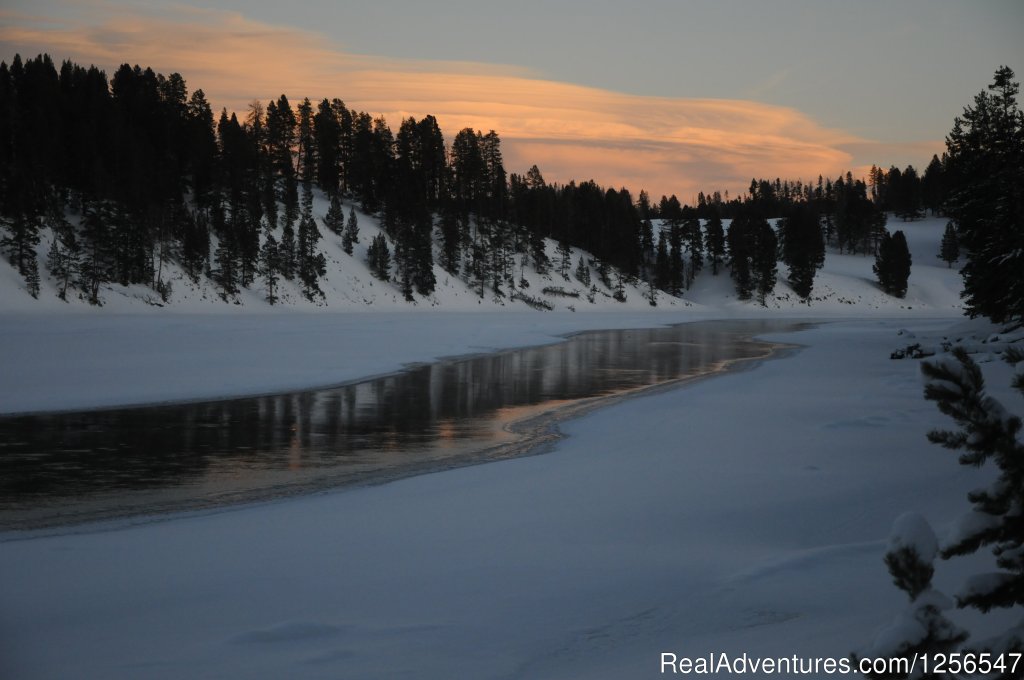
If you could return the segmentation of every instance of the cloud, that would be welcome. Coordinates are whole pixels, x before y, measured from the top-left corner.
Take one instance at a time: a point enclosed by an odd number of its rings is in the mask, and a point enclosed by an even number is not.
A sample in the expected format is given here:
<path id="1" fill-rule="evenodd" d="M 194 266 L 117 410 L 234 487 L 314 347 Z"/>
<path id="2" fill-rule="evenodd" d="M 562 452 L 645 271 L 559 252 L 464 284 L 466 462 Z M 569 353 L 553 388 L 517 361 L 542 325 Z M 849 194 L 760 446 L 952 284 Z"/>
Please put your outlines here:
<path id="1" fill-rule="evenodd" d="M 395 128 L 401 117 L 435 114 L 450 140 L 463 126 L 500 133 L 508 171 L 522 173 L 536 162 L 549 181 L 593 179 L 609 187 L 647 188 L 654 197 L 674 192 L 687 201 L 699 190 L 744 190 L 752 177 L 816 178 L 819 173 L 834 174 L 857 164 L 851 149 L 868 148 L 872 142 L 824 127 L 795 109 L 750 101 L 644 97 L 546 80 L 524 69 L 471 63 L 396 59 L 352 54 L 320 34 L 257 22 L 236 13 L 177 6 L 162 10 L 141 10 L 98 3 L 75 18 L 30 16 L 0 9 L 0 45 L 7 60 L 17 51 L 26 56 L 41 52 L 104 68 L 110 74 L 123 62 L 148 66 L 161 73 L 181 72 L 192 89 L 202 88 L 213 105 L 244 113 L 252 99 L 268 100 L 286 92 L 291 101 L 340 97 L 350 107 L 386 117 Z"/>

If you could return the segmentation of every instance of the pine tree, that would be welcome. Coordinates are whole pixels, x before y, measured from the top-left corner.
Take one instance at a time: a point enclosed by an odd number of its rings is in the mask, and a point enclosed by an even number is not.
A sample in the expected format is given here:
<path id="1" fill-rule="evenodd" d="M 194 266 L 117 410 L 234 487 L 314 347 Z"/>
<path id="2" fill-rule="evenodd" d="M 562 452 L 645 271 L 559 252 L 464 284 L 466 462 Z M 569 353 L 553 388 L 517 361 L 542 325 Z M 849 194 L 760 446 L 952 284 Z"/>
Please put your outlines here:
<path id="1" fill-rule="evenodd" d="M 567 241 L 561 240 L 558 244 L 556 252 L 558 259 L 557 267 L 560 274 L 564 280 L 569 281 L 569 272 L 571 268 L 571 263 L 572 253 Z"/>
<path id="2" fill-rule="evenodd" d="M 659 235 L 656 251 L 654 281 L 656 287 L 662 290 L 669 291 L 671 283 L 671 277 L 667 244 L 667 237 L 663 231 Z"/>
<path id="3" fill-rule="evenodd" d="M 939 258 L 946 262 L 949 268 L 959 259 L 960 253 L 959 241 L 955 227 L 953 223 L 949 221 L 945 228 L 941 242 L 940 249 Z"/>
<path id="4" fill-rule="evenodd" d="M 687 208 L 688 214 L 683 224 L 683 232 L 686 248 L 690 255 L 690 259 L 685 281 L 685 287 L 689 289 L 703 265 L 704 240 L 701 225 L 694 210 Z"/>
<path id="5" fill-rule="evenodd" d="M 906 295 L 912 261 L 903 231 L 898 231 L 891 235 L 886 231 L 882 239 L 873 269 L 879 281 L 881 288 L 888 294 L 901 298 Z"/>
<path id="6" fill-rule="evenodd" d="M 585 260 L 585 256 L 581 255 L 575 272 L 576 279 L 585 286 L 590 287 L 591 283 L 590 269 Z"/>
<path id="7" fill-rule="evenodd" d="M 351 255 L 353 251 L 353 244 L 359 243 L 359 230 L 357 217 L 354 211 L 354 207 L 350 207 L 349 215 L 342 234 L 342 246 L 345 253 Z"/>
<path id="8" fill-rule="evenodd" d="M 752 223 L 749 217 L 745 215 L 739 215 L 732 220 L 726 235 L 731 274 L 735 284 L 737 295 L 740 300 L 748 300 L 752 297 L 755 281 L 751 266 L 753 245 L 752 230 Z"/>
<path id="9" fill-rule="evenodd" d="M 295 232 L 291 222 L 286 220 L 282 232 L 282 236 L 279 246 L 279 256 L 280 270 L 285 279 L 291 280 L 295 277 L 297 265 L 297 249 L 295 237 Z"/>
<path id="10" fill-rule="evenodd" d="M 70 285 L 78 276 L 79 264 L 78 245 L 71 225 L 60 215 L 58 219 L 51 222 L 53 231 L 53 239 L 48 252 L 46 266 L 56 280 L 58 289 L 57 296 L 62 300 L 67 301 L 67 291 Z"/>
<path id="11" fill-rule="evenodd" d="M 436 285 L 436 279 L 433 269 L 433 250 L 432 246 L 433 218 L 429 213 L 423 212 L 412 227 L 411 251 L 412 263 L 412 283 L 419 295 L 428 296 L 434 292 Z"/>
<path id="12" fill-rule="evenodd" d="M 667 291 L 674 296 L 681 296 L 685 281 L 684 271 L 685 267 L 683 259 L 683 231 L 681 221 L 673 220 L 670 224 L 668 235 L 669 246 L 668 251 L 668 286 Z"/>
<path id="13" fill-rule="evenodd" d="M 219 241 L 214 256 L 214 266 L 213 277 L 221 290 L 221 296 L 225 301 L 239 294 L 238 279 L 238 263 L 236 257 L 236 247 L 232 239 L 230 232 L 226 232 Z"/>
<path id="14" fill-rule="evenodd" d="M 897 519 L 891 533 L 885 562 L 896 586 L 907 594 L 910 603 L 891 625 L 880 632 L 874 643 L 860 655 L 853 655 L 854 660 L 865 659 L 913 659 L 922 654 L 948 654 L 968 638 L 967 632 L 960 629 L 943 615 L 943 611 L 950 608 L 952 604 L 946 596 L 932 588 L 931 583 L 934 572 L 933 563 L 938 551 L 938 542 L 933 530 L 924 518 L 914 513 L 907 513 Z M 883 675 L 868 672 L 866 678 L 908 678 L 909 674 L 888 673 Z M 918 673 L 915 678 L 940 678 L 946 675 Z"/>
<path id="15" fill-rule="evenodd" d="M 374 236 L 367 250 L 367 263 L 374 277 L 387 282 L 390 278 L 390 271 L 391 257 L 386 238 L 382 233 Z"/>
<path id="16" fill-rule="evenodd" d="M 5 251 L 10 261 L 23 277 L 27 277 L 33 262 L 35 262 L 35 247 L 40 243 L 39 226 L 39 221 L 35 216 L 17 215 L 6 224 L 6 235 L 0 236 L 0 248 Z"/>
<path id="17" fill-rule="evenodd" d="M 303 295 L 311 302 L 324 298 L 324 294 L 319 285 L 319 278 L 326 273 L 326 260 L 324 255 L 318 251 L 318 245 L 321 235 L 311 214 L 311 210 L 307 209 L 300 221 L 297 246 L 297 263 L 299 279 L 302 286 Z"/>
<path id="18" fill-rule="evenodd" d="M 775 232 L 766 220 L 757 220 L 753 233 L 754 239 L 751 267 L 754 276 L 759 303 L 766 305 L 767 296 L 774 290 L 777 277 L 777 256 L 778 244 Z"/>
<path id="19" fill-rule="evenodd" d="M 983 547 L 990 547 L 999 571 L 970 578 L 956 597 L 958 607 L 971 607 L 986 612 L 993 608 L 1024 607 L 1024 525 L 1021 521 L 1020 509 L 1024 506 L 1024 446 L 1019 438 L 1022 428 L 1021 418 L 1008 413 L 1002 404 L 985 392 L 985 382 L 980 368 L 962 347 L 956 347 L 950 357 L 922 364 L 921 369 L 926 381 L 925 397 L 956 422 L 958 430 L 934 430 L 928 434 L 929 440 L 949 449 L 965 451 L 958 459 L 962 465 L 977 467 L 993 463 L 999 476 L 989 487 L 972 491 L 967 496 L 974 508 L 960 524 L 960 530 L 949 538 L 941 554 L 944 559 L 975 553 Z M 998 638 L 984 645 L 985 649 L 995 654 L 1006 652 L 1024 653 L 1024 620 Z M 1007 362 L 1018 367 L 1024 360 L 1024 352 L 1012 347 L 1003 353 Z M 1012 387 L 1024 396 L 1024 373 L 1017 369 Z M 1001 678 L 1020 677 L 1007 672 Z"/>
<path id="20" fill-rule="evenodd" d="M 460 230 L 457 217 L 452 210 L 443 210 L 441 217 L 439 230 L 441 239 L 440 250 L 440 265 L 444 270 L 453 275 L 458 275 L 461 256 L 460 239 Z"/>
<path id="21" fill-rule="evenodd" d="M 267 291 L 266 298 L 269 304 L 274 305 L 278 300 L 276 293 L 279 278 L 280 268 L 278 244 L 273 234 L 269 234 L 262 247 L 261 252 L 260 272 L 265 282 Z"/>
<path id="22" fill-rule="evenodd" d="M 947 138 L 948 160 L 944 180 L 948 189 L 946 211 L 955 223 L 967 259 L 962 270 L 966 308 L 970 316 L 985 316 L 996 322 L 1024 318 L 1024 115 L 1016 102 L 1019 86 L 1011 69 L 1005 66 L 997 70 L 988 92 L 981 92 L 954 122 L 954 127 Z"/>
<path id="23" fill-rule="evenodd" d="M 24 276 L 27 290 L 32 297 L 38 299 L 40 291 L 40 278 L 37 260 L 34 254 L 25 260 L 25 271 Z"/>
<path id="24" fill-rule="evenodd" d="M 336 192 L 331 198 L 330 206 L 327 213 L 324 217 L 324 224 L 330 231 L 338 235 L 342 235 L 345 224 L 345 217 L 339 195 Z M 347 248 L 346 252 L 351 255 L 351 250 Z"/>
<path id="25" fill-rule="evenodd" d="M 795 204 L 787 210 L 784 217 L 779 224 L 779 233 L 782 244 L 782 259 L 789 267 L 788 280 L 794 291 L 803 299 L 808 299 L 812 291 L 815 272 L 824 265 L 825 248 L 819 216 L 804 204 Z"/>
<path id="26" fill-rule="evenodd" d="M 724 260 L 725 250 L 725 234 L 721 218 L 716 208 L 712 206 L 709 213 L 709 217 L 705 226 L 708 255 L 710 259 L 712 268 L 712 274 L 717 276 L 719 267 Z"/>

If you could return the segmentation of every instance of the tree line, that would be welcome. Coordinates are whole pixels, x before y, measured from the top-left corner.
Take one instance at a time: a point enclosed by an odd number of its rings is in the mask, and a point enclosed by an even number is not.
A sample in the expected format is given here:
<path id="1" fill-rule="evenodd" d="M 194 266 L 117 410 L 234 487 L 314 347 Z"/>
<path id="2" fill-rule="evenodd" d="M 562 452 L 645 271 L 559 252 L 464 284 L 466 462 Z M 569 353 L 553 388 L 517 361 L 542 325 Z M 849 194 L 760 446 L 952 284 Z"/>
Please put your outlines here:
<path id="1" fill-rule="evenodd" d="M 819 177 L 816 185 L 753 179 L 745 197 L 700 193 L 694 206 L 683 205 L 675 195 L 654 202 L 643 190 L 636 198 L 626 189 L 605 188 L 592 181 L 548 184 L 536 165 L 522 175 L 505 172 L 498 132 L 462 129 L 448 145 L 435 117 L 405 118 L 394 133 L 385 119 L 348 108 L 341 99 L 253 102 L 242 116 L 222 110 L 216 117 L 201 88 L 190 93 L 183 78 L 123 64 L 109 81 L 104 71 L 64 61 L 58 69 L 48 55 L 0 63 L 0 247 L 37 295 L 40 271 L 35 254 L 42 230 L 50 227 L 54 237 L 45 262 L 63 299 L 73 290 L 97 305 L 103 283 L 146 284 L 166 297 L 171 291 L 166 266 L 174 260 L 193 281 L 209 275 L 227 301 L 243 289 L 260 283 L 273 304 L 281 279 L 294 281 L 312 302 L 324 297 L 319 285 L 327 266 L 319 247 L 323 228 L 339 234 L 349 255 L 360 236 L 354 205 L 377 217 L 386 235 L 368 244 L 367 260 L 374 275 L 396 283 L 408 299 L 434 292 L 434 264 L 466 280 L 480 296 L 522 296 L 524 266 L 589 282 L 591 265 L 604 285 L 622 297 L 624 283 L 645 284 L 652 305 L 659 291 L 680 296 L 706 265 L 715 276 L 728 267 L 740 298 L 765 300 L 774 287 L 779 258 L 789 267 L 789 280 L 799 295 L 809 297 L 826 244 L 845 252 L 878 255 L 885 236 L 885 214 L 911 194 L 919 206 L 930 193 L 914 186 L 945 187 L 946 160 L 934 159 L 920 182 L 912 169 L 873 172 L 870 185 L 848 173 L 833 180 Z M 327 214 L 314 214 L 313 188 L 329 198 Z M 592 253 L 592 262 L 571 262 L 572 246 Z M 769 236 L 767 218 L 782 216 L 778 231 Z M 559 243 L 554 260 L 548 258 L 544 239 Z"/>

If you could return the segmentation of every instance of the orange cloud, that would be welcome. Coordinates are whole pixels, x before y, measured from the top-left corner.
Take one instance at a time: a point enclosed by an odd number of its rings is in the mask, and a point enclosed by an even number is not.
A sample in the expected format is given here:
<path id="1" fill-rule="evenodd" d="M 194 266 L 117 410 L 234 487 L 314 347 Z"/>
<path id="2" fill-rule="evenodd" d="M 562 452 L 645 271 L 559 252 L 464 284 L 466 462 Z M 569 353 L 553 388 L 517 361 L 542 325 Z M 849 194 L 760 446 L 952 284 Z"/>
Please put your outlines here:
<path id="1" fill-rule="evenodd" d="M 7 59 L 17 51 L 27 56 L 46 51 L 57 60 L 68 58 L 111 71 L 124 62 L 149 66 L 162 73 L 180 72 L 192 88 L 202 88 L 214 105 L 243 113 L 253 99 L 267 100 L 285 92 L 292 101 L 340 97 L 351 107 L 386 116 L 394 125 L 402 116 L 434 114 L 450 138 L 463 127 L 500 132 L 508 171 L 521 173 L 536 162 L 549 182 L 592 179 L 611 187 L 646 188 L 655 197 L 672 192 L 689 201 L 698 190 L 743 191 L 752 177 L 816 178 L 819 173 L 836 173 L 853 165 L 851 149 L 871 142 L 825 128 L 795 109 L 737 100 L 682 99 L 635 96 L 541 79 L 522 69 L 460 62 L 401 60 L 350 54 L 318 34 L 256 22 L 238 14 L 178 6 L 168 11 L 134 11 L 98 4 L 86 23 L 51 20 L 0 10 L 0 44 Z"/>

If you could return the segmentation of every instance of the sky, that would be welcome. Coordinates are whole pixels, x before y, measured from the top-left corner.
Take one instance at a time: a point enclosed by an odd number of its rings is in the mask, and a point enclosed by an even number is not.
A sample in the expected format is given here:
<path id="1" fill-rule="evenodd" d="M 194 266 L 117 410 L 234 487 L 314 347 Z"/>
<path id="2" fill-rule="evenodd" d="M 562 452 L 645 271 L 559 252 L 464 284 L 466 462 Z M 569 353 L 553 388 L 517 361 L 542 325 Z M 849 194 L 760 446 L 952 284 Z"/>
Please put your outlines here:
<path id="1" fill-rule="evenodd" d="M 595 180 L 606 186 L 646 189 L 655 197 L 673 193 L 689 203 L 699 190 L 741 192 L 754 177 L 812 180 L 850 170 L 861 176 L 871 164 L 924 167 L 941 150 L 954 119 L 1004 63 L 1024 75 L 1024 1 L 905 0 L 901 2 L 809 0 L 637 0 L 633 2 L 529 0 L 377 0 L 355 3 L 344 0 L 210 0 L 200 4 L 101 0 L 5 0 L 0 9 L 0 59 L 44 53 L 113 71 L 124 62 L 182 74 L 191 89 L 202 88 L 214 106 L 244 113 L 252 100 L 342 98 L 349 107 L 386 117 L 396 129 L 401 117 L 436 115 L 449 141 L 464 127 L 500 133 L 507 170 L 522 173 L 536 163 L 548 181 Z"/>

